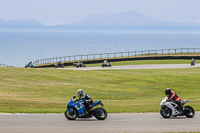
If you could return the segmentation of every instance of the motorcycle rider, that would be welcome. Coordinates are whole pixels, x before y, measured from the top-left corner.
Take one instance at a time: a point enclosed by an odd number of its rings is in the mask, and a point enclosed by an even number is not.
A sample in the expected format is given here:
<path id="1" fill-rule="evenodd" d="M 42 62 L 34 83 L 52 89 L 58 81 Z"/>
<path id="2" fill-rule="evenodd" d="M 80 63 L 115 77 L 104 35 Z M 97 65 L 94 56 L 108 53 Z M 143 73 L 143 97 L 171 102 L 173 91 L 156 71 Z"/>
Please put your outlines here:
<path id="1" fill-rule="evenodd" d="M 106 60 L 105 59 L 103 63 L 106 64 L 109 62 Z"/>
<path id="2" fill-rule="evenodd" d="M 191 63 L 191 65 L 195 65 L 195 61 L 194 58 L 192 58 Z"/>
<path id="3" fill-rule="evenodd" d="M 92 108 L 91 103 L 92 105 L 93 101 L 90 96 L 89 96 L 85 93 L 84 92 L 82 89 L 78 89 L 77 91 L 77 95 L 79 98 L 79 100 L 83 100 L 86 101 L 82 104 L 84 104 L 86 108 L 85 107 L 86 111 L 85 109 L 85 114 L 89 114 L 90 109 Z"/>
<path id="4" fill-rule="evenodd" d="M 79 66 L 83 66 L 84 65 L 83 62 L 80 61 L 76 64 Z"/>
<path id="5" fill-rule="evenodd" d="M 32 61 L 30 62 L 29 62 L 27 66 L 29 67 L 33 67 Z"/>
<path id="6" fill-rule="evenodd" d="M 166 88 L 165 91 L 166 96 L 167 94 L 168 100 L 169 101 L 171 101 L 177 104 L 178 105 L 176 109 L 180 112 L 182 108 L 181 99 L 182 98 L 179 98 L 177 94 L 169 88 Z"/>
<path id="7" fill-rule="evenodd" d="M 109 66 L 111 64 L 106 60 L 104 60 L 103 64 Z"/>

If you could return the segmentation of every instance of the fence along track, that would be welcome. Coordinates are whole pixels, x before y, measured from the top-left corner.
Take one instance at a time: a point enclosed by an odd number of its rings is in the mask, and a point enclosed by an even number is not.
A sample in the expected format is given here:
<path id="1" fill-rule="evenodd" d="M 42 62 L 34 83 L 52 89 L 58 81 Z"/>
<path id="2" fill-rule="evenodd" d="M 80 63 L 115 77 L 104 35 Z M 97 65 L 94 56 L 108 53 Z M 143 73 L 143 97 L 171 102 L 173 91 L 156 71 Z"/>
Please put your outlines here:
<path id="1" fill-rule="evenodd" d="M 153 50 L 135 51 L 124 52 L 108 53 L 93 54 L 79 55 L 68 56 L 49 58 L 36 60 L 33 64 L 35 66 L 43 66 L 47 65 L 54 64 L 60 61 L 67 63 L 71 63 L 79 61 L 90 61 L 108 59 L 118 59 L 129 58 L 133 58 L 137 57 L 137 58 L 141 57 L 145 57 L 168 56 L 188 56 L 196 54 L 200 54 L 200 48 L 178 48 L 174 49 L 163 49 Z"/>

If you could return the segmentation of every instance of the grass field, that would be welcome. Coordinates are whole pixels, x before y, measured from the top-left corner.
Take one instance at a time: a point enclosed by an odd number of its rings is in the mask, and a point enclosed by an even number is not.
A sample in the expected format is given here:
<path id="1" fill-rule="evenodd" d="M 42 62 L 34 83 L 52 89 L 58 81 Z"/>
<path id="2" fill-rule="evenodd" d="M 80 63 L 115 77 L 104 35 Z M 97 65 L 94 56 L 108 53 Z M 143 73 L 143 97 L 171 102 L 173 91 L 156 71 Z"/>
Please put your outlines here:
<path id="1" fill-rule="evenodd" d="M 81 88 L 95 100 L 102 100 L 108 112 L 112 113 L 133 112 L 159 112 L 160 106 L 160 102 L 165 95 L 163 90 L 167 87 L 172 88 L 183 99 L 190 99 L 189 105 L 193 106 L 196 111 L 200 111 L 200 68 L 175 69 L 141 70 L 103 70 L 83 71 L 56 69 L 42 69 L 8 68 L 0 67 L 0 112 L 17 113 L 63 113 L 66 108 L 66 104 L 72 96 L 76 95 L 77 89 Z"/>

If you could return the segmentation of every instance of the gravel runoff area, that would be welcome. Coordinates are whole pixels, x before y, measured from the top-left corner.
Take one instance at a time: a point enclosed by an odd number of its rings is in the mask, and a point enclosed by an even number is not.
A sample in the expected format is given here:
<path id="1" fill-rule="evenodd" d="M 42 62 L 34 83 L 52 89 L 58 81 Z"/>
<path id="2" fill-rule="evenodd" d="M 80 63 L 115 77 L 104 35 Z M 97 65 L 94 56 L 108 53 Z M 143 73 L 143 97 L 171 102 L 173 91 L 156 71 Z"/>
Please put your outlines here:
<path id="1" fill-rule="evenodd" d="M 189 68 L 200 67 L 200 64 L 196 64 L 196 66 L 192 66 L 189 64 L 148 64 L 146 65 L 128 65 L 120 66 L 104 67 L 91 67 L 81 68 L 83 67 L 75 68 L 76 67 L 70 68 L 58 68 L 56 69 L 61 69 L 76 70 L 100 70 L 115 69 L 161 69 L 176 68 Z"/>
<path id="2" fill-rule="evenodd" d="M 0 132 L 3 133 L 79 133 L 77 132 L 86 133 L 122 133 L 145 132 L 200 132 L 200 127 L 199 125 L 200 121 L 200 112 L 196 112 L 195 118 L 177 117 L 173 117 L 169 119 L 163 119 L 159 113 L 135 113 L 109 114 L 106 120 L 101 121 L 94 118 L 86 119 L 87 118 L 82 118 L 72 121 L 67 120 L 63 114 L 0 114 Z"/>

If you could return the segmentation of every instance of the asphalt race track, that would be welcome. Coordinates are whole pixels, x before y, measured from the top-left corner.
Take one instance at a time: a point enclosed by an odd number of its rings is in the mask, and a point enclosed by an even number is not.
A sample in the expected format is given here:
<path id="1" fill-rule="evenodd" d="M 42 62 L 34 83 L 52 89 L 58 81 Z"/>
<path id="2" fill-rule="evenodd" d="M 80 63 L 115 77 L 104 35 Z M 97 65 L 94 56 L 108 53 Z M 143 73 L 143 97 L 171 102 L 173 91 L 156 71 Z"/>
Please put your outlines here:
<path id="1" fill-rule="evenodd" d="M 91 67 L 81 68 L 83 67 L 79 68 L 81 67 L 77 68 L 73 67 L 74 68 L 55 68 L 57 69 L 61 69 L 76 70 L 99 70 L 114 69 L 161 69 L 176 68 L 189 68 L 200 67 L 200 64 L 196 64 L 195 66 L 191 66 L 190 64 L 148 64 L 146 65 L 128 65 L 120 66 L 104 67 Z"/>
<path id="2" fill-rule="evenodd" d="M 70 121 L 65 118 L 64 114 L 0 114 L 0 133 L 79 133 L 77 132 L 84 133 L 122 133 L 145 132 L 200 132 L 200 112 L 196 112 L 195 118 L 177 117 L 166 119 L 162 118 L 159 113 L 135 113 L 113 114 L 108 114 L 107 120 L 99 121 L 94 118 L 88 119 L 78 119 L 74 121 Z"/>

